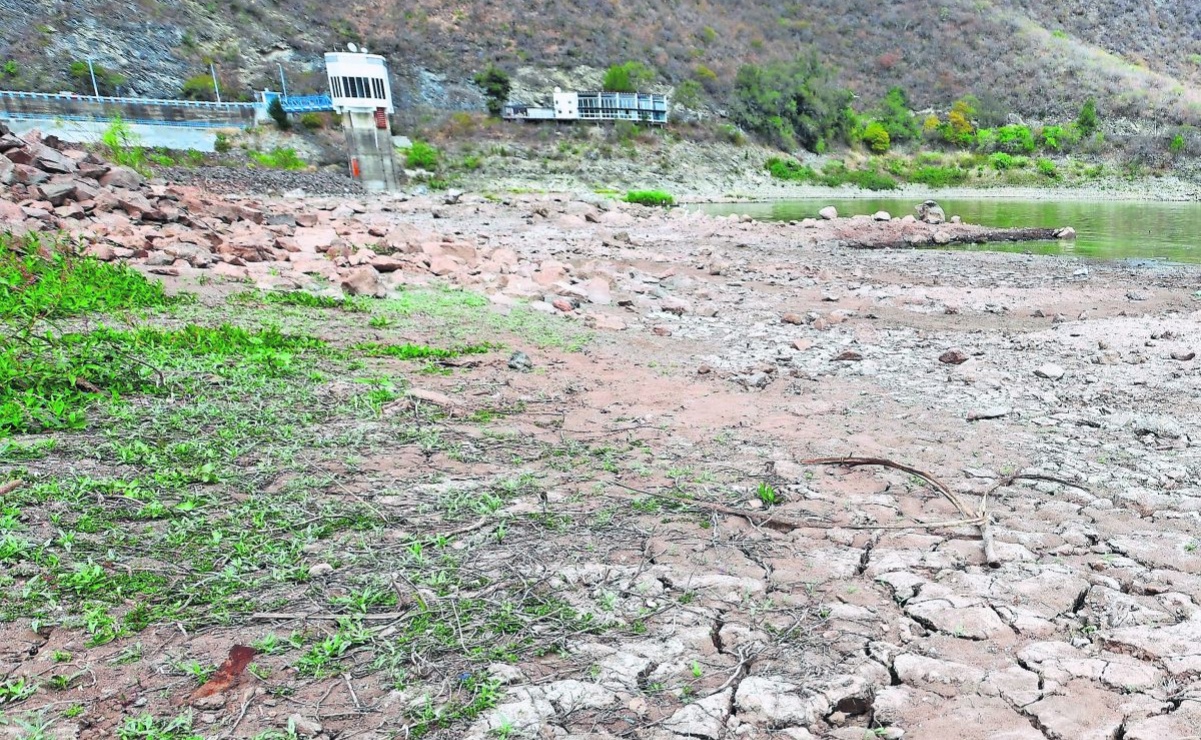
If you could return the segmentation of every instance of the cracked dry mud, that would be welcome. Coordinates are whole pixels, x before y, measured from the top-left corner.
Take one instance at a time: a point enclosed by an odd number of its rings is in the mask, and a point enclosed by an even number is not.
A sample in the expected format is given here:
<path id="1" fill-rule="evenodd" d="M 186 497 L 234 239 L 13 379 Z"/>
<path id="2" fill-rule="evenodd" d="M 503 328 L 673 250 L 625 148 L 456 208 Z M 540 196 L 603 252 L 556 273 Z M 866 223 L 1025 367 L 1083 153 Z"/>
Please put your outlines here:
<path id="1" fill-rule="evenodd" d="M 496 522 L 465 535 L 487 572 L 514 571 L 622 628 L 572 634 L 555 652 L 477 668 L 504 683 L 498 706 L 438 737 L 638 738 L 642 740 L 860 738 L 1152 739 L 1194 737 L 1201 722 L 1201 556 L 1198 551 L 1197 364 L 1175 359 L 1200 345 L 1196 268 L 1087 264 L 1072 258 L 947 251 L 849 251 L 837 244 L 848 223 L 810 228 L 527 197 L 503 205 L 469 197 L 430 220 L 420 199 L 385 217 L 519 254 L 522 263 L 564 266 L 563 279 L 532 294 L 547 312 L 573 288 L 601 276 L 611 285 L 612 303 L 572 305 L 564 318 L 596 326 L 596 338 L 581 354 L 539 350 L 505 336 L 507 346 L 527 350 L 537 370 L 518 374 L 494 356 L 477 369 L 414 381 L 450 410 L 443 433 L 484 451 L 473 463 L 399 444 L 361 450 L 365 463 L 343 474 L 344 486 L 389 511 L 409 512 L 430 495 L 429 474 L 469 487 L 512 471 L 469 415 L 483 406 L 514 408 L 499 428 L 524 444 L 585 444 L 605 461 L 600 468 L 559 467 L 552 457 L 526 462 L 544 492 L 511 501 L 505 545 L 493 545 Z M 420 684 L 398 691 L 367 673 L 352 698 L 337 679 L 314 684 L 270 707 L 255 705 L 238 732 L 275 725 L 295 707 L 320 719 L 327 737 L 403 737 L 405 711 L 431 692 Z M 972 507 L 1007 474 L 1026 471 L 1072 482 L 1020 482 L 996 490 L 988 500 L 999 567 L 986 566 L 979 531 L 972 526 L 900 527 L 960 518 L 951 504 L 911 475 L 888 469 L 804 465 L 806 458 L 880 456 L 922 469 L 942 479 Z M 495 296 L 498 311 L 533 282 L 526 276 L 463 271 L 446 279 Z M 707 510 L 702 502 L 777 515 L 787 526 Z M 551 513 L 568 517 L 560 529 L 535 528 L 526 517 Z M 237 629 L 207 634 L 215 659 Z M 240 707 L 236 700 L 213 717 L 215 727 L 227 726 Z M 111 669 L 100 678 L 133 684 L 137 672 Z M 773 486 L 779 501 L 766 508 L 757 492 L 761 482 Z M 683 495 L 696 502 L 663 502 L 637 491 Z M 938 361 L 950 349 L 967 356 L 960 365 Z M 1058 380 L 1035 373 L 1051 363 L 1063 370 Z M 180 265 L 182 282 L 198 273 Z"/>

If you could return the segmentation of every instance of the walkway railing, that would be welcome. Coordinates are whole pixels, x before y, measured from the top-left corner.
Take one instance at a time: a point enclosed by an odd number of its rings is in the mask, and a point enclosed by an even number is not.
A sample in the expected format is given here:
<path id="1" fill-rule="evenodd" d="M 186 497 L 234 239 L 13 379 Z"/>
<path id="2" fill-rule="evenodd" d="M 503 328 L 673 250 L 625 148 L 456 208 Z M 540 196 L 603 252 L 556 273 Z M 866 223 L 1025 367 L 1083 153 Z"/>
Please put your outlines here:
<path id="1" fill-rule="evenodd" d="M 244 102 L 222 102 L 167 99 L 117 97 L 82 95 L 67 93 L 47 93 L 0 90 L 0 98 L 26 99 L 65 100 L 80 102 L 157 105 L 218 110 L 238 110 L 253 109 L 256 104 Z"/>
<path id="2" fill-rule="evenodd" d="M 123 118 L 124 123 L 153 126 L 164 126 L 184 128 L 214 129 L 231 128 L 239 128 L 243 123 L 229 120 L 212 121 L 198 120 L 168 120 Z M 104 116 L 68 115 L 62 115 L 47 113 L 14 113 L 0 111 L 0 119 L 23 120 L 64 121 L 91 123 L 107 123 L 110 119 Z"/>

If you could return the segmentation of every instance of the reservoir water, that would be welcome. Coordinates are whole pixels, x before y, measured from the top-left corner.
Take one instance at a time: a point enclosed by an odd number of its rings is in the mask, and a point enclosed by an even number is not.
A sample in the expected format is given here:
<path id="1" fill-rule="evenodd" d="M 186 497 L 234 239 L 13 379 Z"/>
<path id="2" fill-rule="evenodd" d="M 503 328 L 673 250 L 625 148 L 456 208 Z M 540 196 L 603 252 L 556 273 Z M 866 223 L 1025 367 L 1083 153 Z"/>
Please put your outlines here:
<path id="1" fill-rule="evenodd" d="M 1066 200 L 1047 201 L 977 198 L 938 200 L 948 216 L 959 215 L 965 222 L 997 227 L 1075 227 L 1077 240 L 1058 242 L 1000 243 L 955 248 L 1072 255 L 1094 259 L 1201 263 L 1201 202 L 1149 202 Z M 765 202 L 704 204 L 693 207 L 714 215 L 747 214 L 759 220 L 785 221 L 816 217 L 821 208 L 833 204 L 842 216 L 870 214 L 883 209 L 894 216 L 913 214 L 917 199 L 855 198 L 851 199 L 800 200 Z"/>

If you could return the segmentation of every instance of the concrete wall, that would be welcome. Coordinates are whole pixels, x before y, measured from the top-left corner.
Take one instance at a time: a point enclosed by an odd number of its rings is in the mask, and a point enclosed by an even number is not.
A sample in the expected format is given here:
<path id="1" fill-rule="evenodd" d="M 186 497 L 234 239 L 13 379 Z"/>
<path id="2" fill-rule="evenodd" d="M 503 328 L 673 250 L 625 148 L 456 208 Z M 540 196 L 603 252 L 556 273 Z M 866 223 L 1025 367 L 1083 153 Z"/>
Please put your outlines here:
<path id="1" fill-rule="evenodd" d="M 400 176 L 395 160 L 395 150 L 390 130 L 376 128 L 374 113 L 344 113 L 343 126 L 351 161 L 349 166 L 351 175 L 357 176 L 364 188 L 370 191 L 394 191 L 399 189 Z"/>
<path id="2" fill-rule="evenodd" d="M 215 151 L 217 129 L 198 128 L 137 124 L 129 124 L 129 128 L 139 138 L 142 145 L 149 147 L 162 147 L 178 150 L 194 149 L 206 153 Z M 104 131 L 108 127 L 108 122 L 76 121 L 65 121 L 61 119 L 46 118 L 10 119 L 0 110 L 0 120 L 20 135 L 35 129 L 45 134 L 52 134 L 64 141 L 89 144 L 99 142 Z"/>
<path id="3" fill-rule="evenodd" d="M 216 127 L 247 127 L 255 124 L 255 109 L 252 105 L 197 103 L 186 101 L 143 101 L 126 99 L 24 94 L 0 91 L 0 113 L 14 119 L 29 117 L 61 118 L 65 120 L 96 119 L 108 120 L 118 115 L 131 122 L 168 122 L 183 126 Z"/>

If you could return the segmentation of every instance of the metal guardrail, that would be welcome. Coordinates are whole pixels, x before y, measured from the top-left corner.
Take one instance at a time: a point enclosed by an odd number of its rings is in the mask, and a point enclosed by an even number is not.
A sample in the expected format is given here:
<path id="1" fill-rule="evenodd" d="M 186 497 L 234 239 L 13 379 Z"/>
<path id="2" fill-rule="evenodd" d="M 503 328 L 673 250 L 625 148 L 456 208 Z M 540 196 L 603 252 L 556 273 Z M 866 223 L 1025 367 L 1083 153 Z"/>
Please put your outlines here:
<path id="1" fill-rule="evenodd" d="M 282 98 L 281 105 L 286 112 L 293 113 L 333 111 L 332 99 L 327 95 L 311 95 L 309 96 L 291 96 Z"/>
<path id="2" fill-rule="evenodd" d="M 216 129 L 229 128 L 239 128 L 243 125 L 243 121 L 178 121 L 147 119 L 123 119 L 124 123 L 153 126 L 166 126 L 182 128 Z M 98 116 L 60 115 L 41 113 L 18 113 L 0 112 L 0 119 L 21 120 L 34 120 L 63 121 L 107 124 L 112 120 L 108 117 Z"/>
<path id="3" fill-rule="evenodd" d="M 137 98 L 97 96 L 71 94 L 12 91 L 0 90 L 0 98 L 63 100 L 81 102 L 153 105 L 164 105 L 178 107 L 235 110 L 254 109 L 256 103 L 234 102 L 223 102 L 165 99 Z"/>

